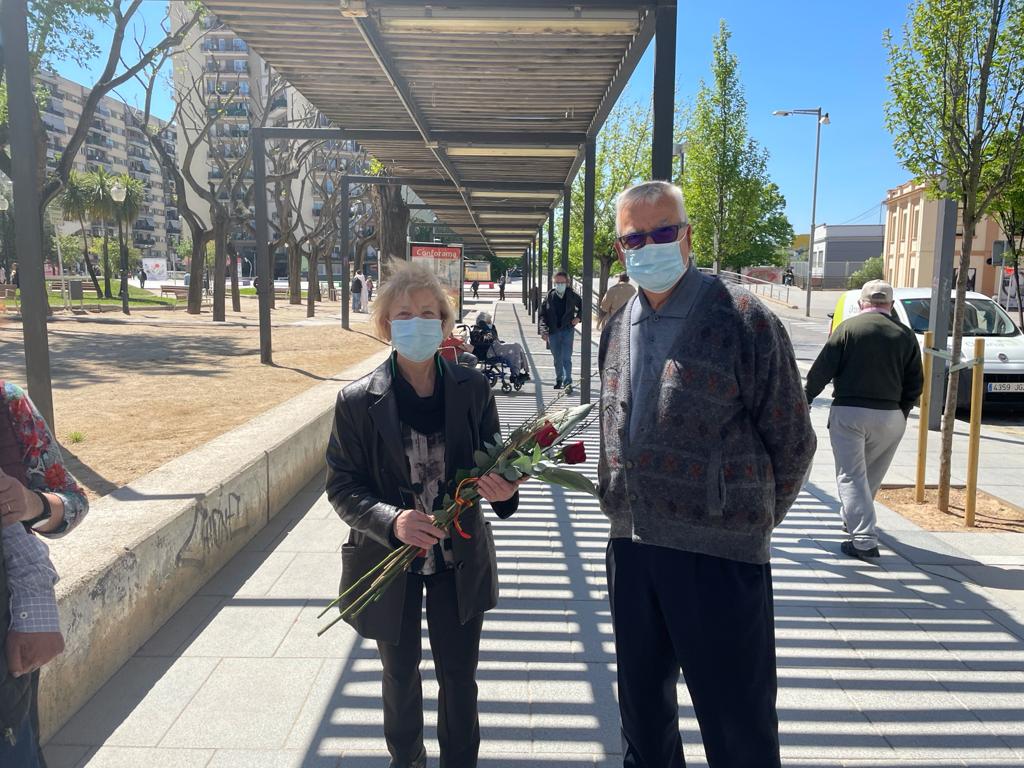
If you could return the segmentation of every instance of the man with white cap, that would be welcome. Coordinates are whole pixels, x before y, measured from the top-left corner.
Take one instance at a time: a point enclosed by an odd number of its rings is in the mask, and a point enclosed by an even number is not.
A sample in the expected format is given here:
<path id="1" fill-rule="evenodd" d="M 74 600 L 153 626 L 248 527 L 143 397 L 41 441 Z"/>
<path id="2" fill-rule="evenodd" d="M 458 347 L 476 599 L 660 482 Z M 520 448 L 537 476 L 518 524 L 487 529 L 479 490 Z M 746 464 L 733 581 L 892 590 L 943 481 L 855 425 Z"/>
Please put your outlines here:
<path id="1" fill-rule="evenodd" d="M 831 380 L 834 385 L 834 397 L 829 416 L 829 433 L 834 456 L 844 527 L 852 537 L 840 545 L 844 554 L 863 559 L 879 557 L 874 500 L 906 429 L 907 419 L 923 388 L 921 356 L 915 334 L 892 316 L 893 287 L 884 281 L 874 279 L 863 286 L 860 301 L 861 313 L 839 324 L 826 343 L 807 376 L 806 391 L 808 402 L 812 402 Z"/>

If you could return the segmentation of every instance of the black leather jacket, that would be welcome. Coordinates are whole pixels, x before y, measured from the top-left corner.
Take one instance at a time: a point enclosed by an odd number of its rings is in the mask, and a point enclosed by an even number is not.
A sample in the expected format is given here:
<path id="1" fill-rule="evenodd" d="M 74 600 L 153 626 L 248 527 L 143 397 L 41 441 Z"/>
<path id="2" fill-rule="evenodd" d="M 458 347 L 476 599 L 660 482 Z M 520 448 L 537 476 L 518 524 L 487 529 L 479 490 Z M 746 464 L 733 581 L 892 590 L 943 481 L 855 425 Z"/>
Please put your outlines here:
<path id="1" fill-rule="evenodd" d="M 393 386 L 391 358 L 372 373 L 344 388 L 338 396 L 334 424 L 327 452 L 327 495 L 338 514 L 352 530 L 342 549 L 341 593 L 349 588 L 392 551 L 392 526 L 403 505 L 402 489 L 412 488 Z M 500 432 L 497 408 L 489 384 L 480 373 L 441 360 L 444 382 L 445 418 L 445 467 L 450 488 L 458 470 L 475 467 L 473 453 Z M 490 528 L 478 504 L 462 513 L 461 525 L 472 538 L 452 537 L 459 616 L 462 623 L 496 606 L 498 594 L 496 555 Z M 351 623 L 362 637 L 393 643 L 398 643 L 406 588 L 404 575 Z M 518 507 L 518 495 L 494 508 L 502 519 L 511 516 Z"/>

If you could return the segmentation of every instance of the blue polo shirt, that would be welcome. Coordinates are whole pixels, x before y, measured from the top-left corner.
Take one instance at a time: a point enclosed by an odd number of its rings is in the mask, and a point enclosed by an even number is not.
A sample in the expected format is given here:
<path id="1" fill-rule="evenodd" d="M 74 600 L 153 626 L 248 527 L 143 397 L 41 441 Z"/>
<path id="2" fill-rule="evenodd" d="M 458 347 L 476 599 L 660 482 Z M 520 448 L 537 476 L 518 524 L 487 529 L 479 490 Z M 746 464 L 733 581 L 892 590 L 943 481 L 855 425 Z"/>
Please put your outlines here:
<path id="1" fill-rule="evenodd" d="M 652 308 L 643 289 L 631 303 L 630 354 L 630 376 L 632 403 L 630 412 L 629 435 L 631 440 L 641 431 L 647 428 L 643 423 L 645 417 L 653 413 L 660 389 L 665 363 L 681 334 L 686 332 L 689 314 L 699 298 L 714 281 L 714 277 L 701 273 L 692 263 L 674 288 L 668 299 L 657 311 Z"/>

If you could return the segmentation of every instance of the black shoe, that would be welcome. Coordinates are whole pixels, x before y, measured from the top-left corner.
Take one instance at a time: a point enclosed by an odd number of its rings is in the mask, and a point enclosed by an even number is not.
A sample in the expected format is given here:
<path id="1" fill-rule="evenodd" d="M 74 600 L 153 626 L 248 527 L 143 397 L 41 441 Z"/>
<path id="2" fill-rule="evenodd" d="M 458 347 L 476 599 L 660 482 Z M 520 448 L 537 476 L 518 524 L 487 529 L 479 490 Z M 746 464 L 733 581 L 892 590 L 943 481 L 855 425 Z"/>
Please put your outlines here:
<path id="1" fill-rule="evenodd" d="M 844 521 L 842 524 L 842 529 L 844 533 L 849 533 L 847 525 Z"/>
<path id="2" fill-rule="evenodd" d="M 561 381 L 556 381 L 553 388 L 556 390 L 558 390 L 562 389 L 562 385 L 563 386 Z"/>
<path id="3" fill-rule="evenodd" d="M 427 764 L 427 754 L 425 750 L 421 754 L 414 762 L 408 764 L 409 768 L 426 768 Z M 393 760 L 388 762 L 388 768 L 400 768 Z"/>
<path id="4" fill-rule="evenodd" d="M 848 540 L 841 543 L 841 551 L 845 554 L 849 556 L 864 560 L 869 559 L 875 559 L 880 557 L 880 553 L 877 546 L 866 550 L 857 548 L 852 541 Z"/>

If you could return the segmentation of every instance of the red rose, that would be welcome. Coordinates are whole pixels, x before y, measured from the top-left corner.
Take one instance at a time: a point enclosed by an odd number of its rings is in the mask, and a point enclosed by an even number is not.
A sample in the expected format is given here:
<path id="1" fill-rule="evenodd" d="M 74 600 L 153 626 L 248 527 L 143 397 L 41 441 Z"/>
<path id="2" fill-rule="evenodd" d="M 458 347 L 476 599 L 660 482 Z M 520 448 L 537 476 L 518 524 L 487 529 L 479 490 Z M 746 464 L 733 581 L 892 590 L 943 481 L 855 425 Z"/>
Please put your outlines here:
<path id="1" fill-rule="evenodd" d="M 563 462 L 568 465 L 579 464 L 586 462 L 585 442 L 579 441 L 565 447 L 562 454 Z"/>
<path id="2" fill-rule="evenodd" d="M 543 448 L 550 447 L 559 435 L 557 429 L 549 422 L 545 422 L 544 426 L 536 433 L 535 438 L 538 445 Z"/>

